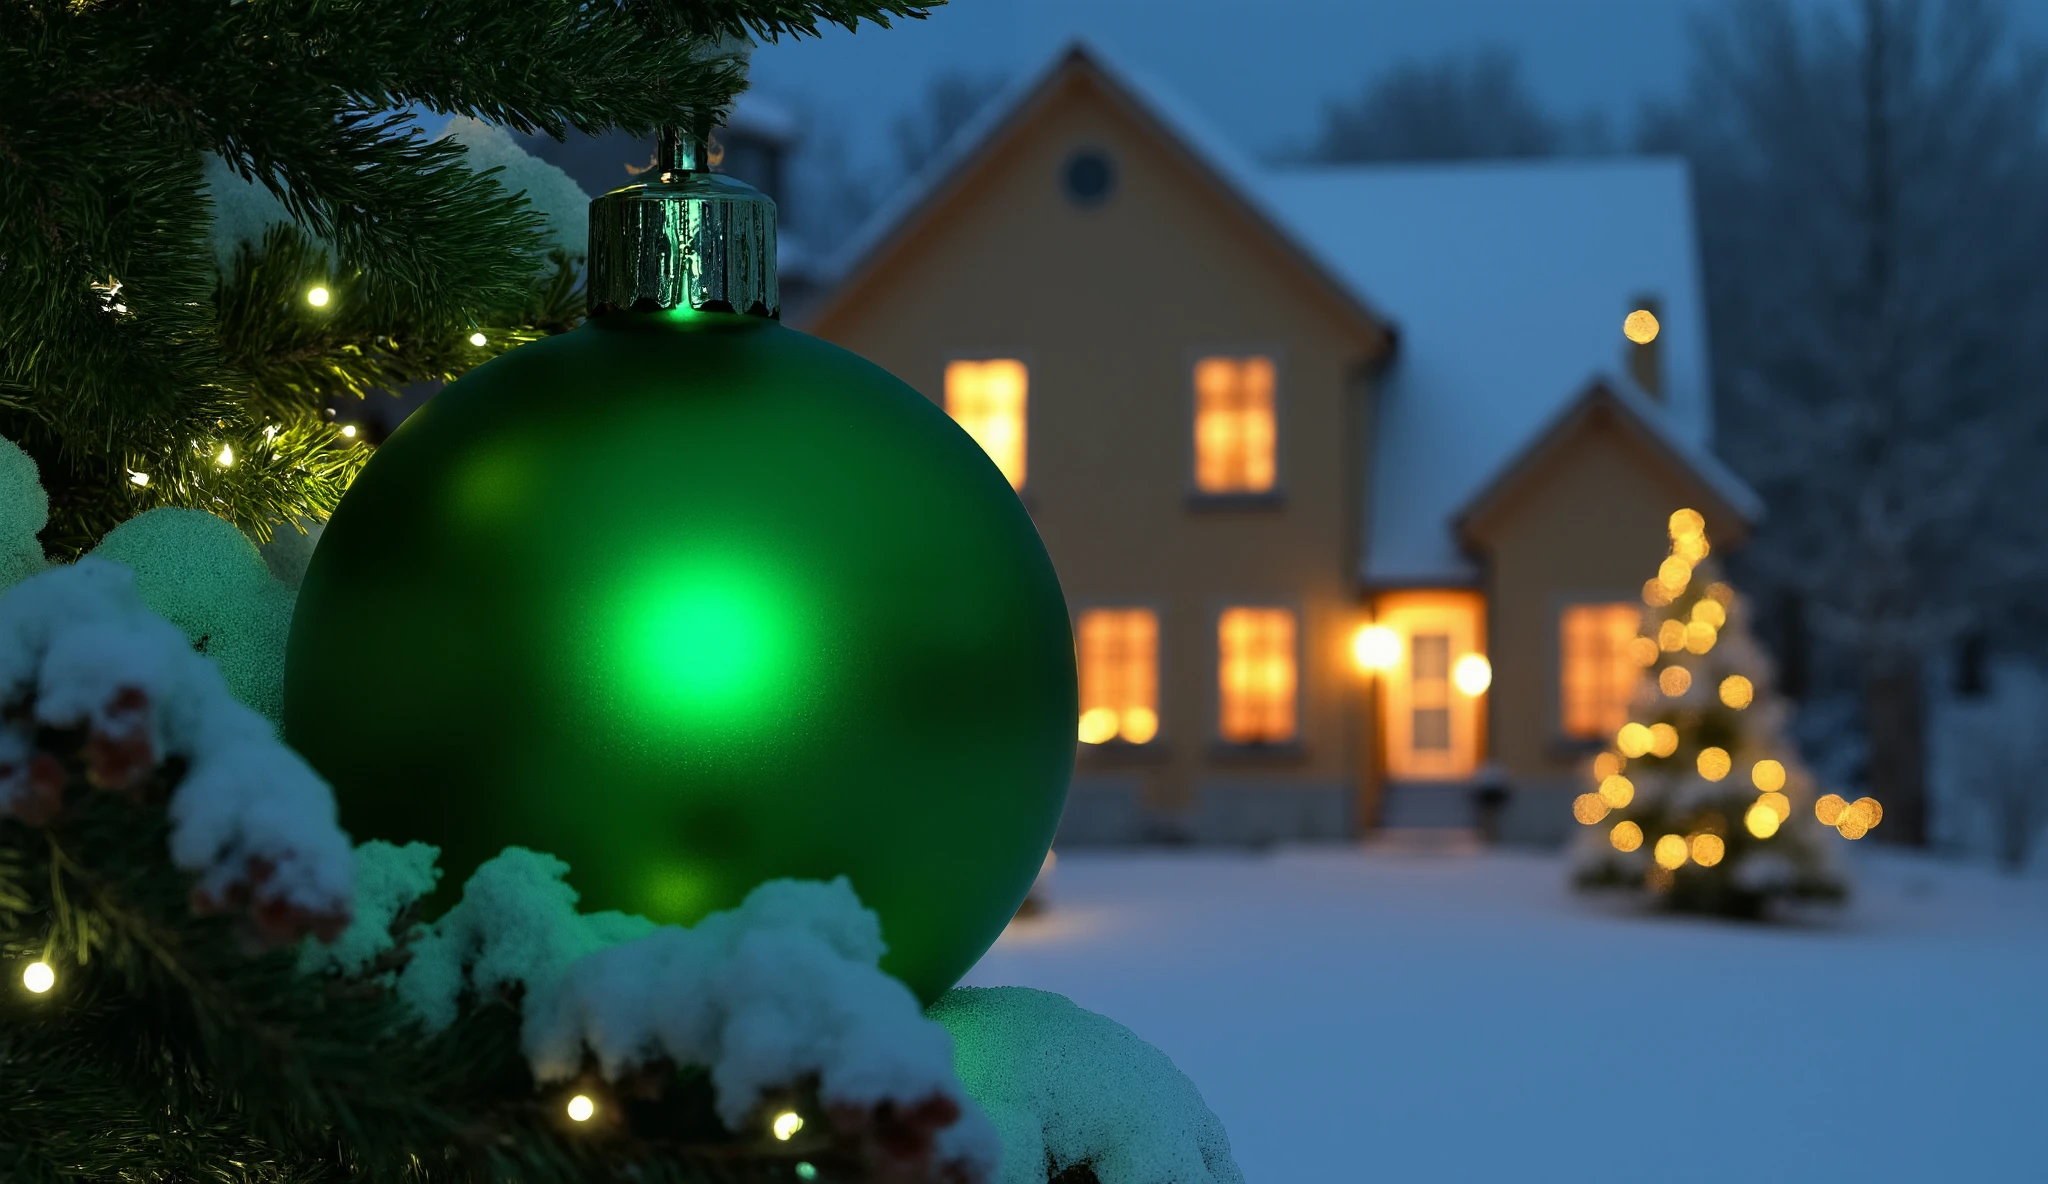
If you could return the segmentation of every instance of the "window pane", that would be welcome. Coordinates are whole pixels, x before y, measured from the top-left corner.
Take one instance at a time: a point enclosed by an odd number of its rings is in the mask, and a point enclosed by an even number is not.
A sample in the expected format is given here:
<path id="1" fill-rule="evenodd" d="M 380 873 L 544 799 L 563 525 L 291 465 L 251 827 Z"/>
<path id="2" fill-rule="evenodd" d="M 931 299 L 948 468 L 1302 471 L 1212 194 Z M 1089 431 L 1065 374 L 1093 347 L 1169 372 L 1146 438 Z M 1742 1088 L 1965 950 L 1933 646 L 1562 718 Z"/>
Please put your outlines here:
<path id="1" fill-rule="evenodd" d="M 1416 634 L 1413 639 L 1412 681 L 1419 684 L 1447 682 L 1450 668 L 1450 639 L 1446 633 Z"/>
<path id="2" fill-rule="evenodd" d="M 1269 492 L 1276 482 L 1275 368 L 1271 358 L 1257 356 L 1240 358 L 1212 357 L 1201 359 L 1195 367 L 1196 414 L 1195 419 L 1196 477 L 1199 491 L 1211 493 Z"/>
<path id="3" fill-rule="evenodd" d="M 1028 372 L 1023 362 L 1013 359 L 949 362 L 945 374 L 945 409 L 984 449 L 1014 488 L 1022 489 L 1025 479 Z"/>
<path id="4" fill-rule="evenodd" d="M 1076 627 L 1080 685 L 1080 740 L 1094 745 L 1116 739 L 1138 744 L 1150 742 L 1158 733 L 1158 628 L 1156 614 L 1146 609 L 1096 609 L 1082 613 Z"/>
<path id="5" fill-rule="evenodd" d="M 1451 748 L 1450 729 L 1450 713 L 1447 707 L 1416 709 L 1412 714 L 1412 745 L 1417 750 L 1433 752 L 1446 752 Z"/>
<path id="6" fill-rule="evenodd" d="M 1222 613 L 1219 622 L 1219 732 L 1225 741 L 1241 744 L 1280 743 L 1296 738 L 1296 625 L 1294 613 L 1285 609 L 1231 608 Z"/>
<path id="7" fill-rule="evenodd" d="M 1642 610 L 1631 602 L 1568 606 L 1560 618 L 1560 702 L 1562 730 L 1567 737 L 1592 739 L 1610 736 L 1628 721 L 1628 710 L 1644 668 L 1631 657 L 1629 642 L 1638 634 Z"/>

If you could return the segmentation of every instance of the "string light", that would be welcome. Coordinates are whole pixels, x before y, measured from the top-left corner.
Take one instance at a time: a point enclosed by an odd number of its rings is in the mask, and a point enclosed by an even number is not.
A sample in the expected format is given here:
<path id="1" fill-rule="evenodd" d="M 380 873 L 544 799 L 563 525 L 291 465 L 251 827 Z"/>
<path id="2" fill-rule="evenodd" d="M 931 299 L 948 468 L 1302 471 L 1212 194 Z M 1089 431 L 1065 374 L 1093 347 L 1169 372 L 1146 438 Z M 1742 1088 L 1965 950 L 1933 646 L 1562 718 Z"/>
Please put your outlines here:
<path id="1" fill-rule="evenodd" d="M 1869 826 L 1874 827 L 1880 823 L 1883 815 L 1882 807 L 1876 799 L 1866 796 L 1851 804 L 1850 808 L 1860 810 L 1867 819 Z"/>
<path id="2" fill-rule="evenodd" d="M 1592 826 L 1602 821 L 1609 812 L 1609 807 L 1600 793 L 1586 793 L 1576 796 L 1573 805 L 1574 819 L 1583 825 Z"/>
<path id="3" fill-rule="evenodd" d="M 1664 560 L 1660 566 L 1657 579 L 1674 597 L 1683 592 L 1691 580 L 1693 565 L 1681 556 L 1673 555 Z"/>
<path id="4" fill-rule="evenodd" d="M 1674 653 L 1684 648 L 1686 626 L 1681 622 L 1674 620 L 1665 620 L 1660 624 L 1657 641 L 1661 651 Z"/>
<path id="5" fill-rule="evenodd" d="M 1649 728 L 1639 723 L 1631 722 L 1623 726 L 1617 733 L 1617 747 L 1623 756 L 1630 758 L 1641 757 L 1650 751 L 1652 743 L 1652 735 Z"/>
<path id="6" fill-rule="evenodd" d="M 1643 834 L 1639 825 L 1632 821 L 1622 821 L 1614 826 L 1610 832 L 1610 843 L 1617 850 L 1625 853 L 1637 850 L 1643 842 Z"/>
<path id="7" fill-rule="evenodd" d="M 1770 805 L 1760 800 L 1749 808 L 1744 817 L 1745 826 L 1752 835 L 1759 839 L 1768 839 L 1776 833 L 1784 821 Z"/>
<path id="8" fill-rule="evenodd" d="M 592 1098 L 583 1094 L 578 1094 L 569 1099 L 566 1106 L 567 1116 L 573 1121 L 580 1123 L 589 1121 L 594 1115 L 596 1107 Z"/>
<path id="9" fill-rule="evenodd" d="M 1399 664 L 1402 646 L 1400 635 L 1388 626 L 1375 624 L 1363 627 L 1353 636 L 1352 651 L 1354 661 L 1362 670 L 1371 671 L 1390 670 Z"/>
<path id="10" fill-rule="evenodd" d="M 1697 620 L 1684 626 L 1683 644 L 1685 649 L 1697 655 L 1703 655 L 1710 651 L 1718 639 L 1718 630 L 1712 625 Z"/>
<path id="11" fill-rule="evenodd" d="M 1105 743 L 1117 734 L 1119 723 L 1118 713 L 1111 707 L 1095 707 L 1083 712 L 1079 720 L 1078 737 L 1081 742 L 1092 745 Z"/>
<path id="12" fill-rule="evenodd" d="M 1665 723 L 1651 725 L 1650 732 L 1651 741 L 1649 752 L 1658 757 L 1669 757 L 1675 753 L 1679 740 L 1678 733 L 1672 725 Z"/>
<path id="13" fill-rule="evenodd" d="M 1690 689 L 1692 682 L 1691 672 L 1684 667 L 1672 666 L 1665 669 L 1658 675 L 1658 684 L 1663 694 L 1674 698 L 1682 696 Z"/>
<path id="14" fill-rule="evenodd" d="M 23 971 L 23 983 L 26 989 L 32 993 L 39 994 L 46 993 L 54 987 L 55 977 L 54 969 L 46 962 L 39 960 L 29 964 Z"/>
<path id="15" fill-rule="evenodd" d="M 1837 829 L 1843 838 L 1854 841 L 1864 837 L 1870 829 L 1865 820 L 1846 808 L 1838 820 Z"/>
<path id="16" fill-rule="evenodd" d="M 795 1173 L 799 1179 L 808 1182 L 818 1178 L 818 1169 L 808 1161 L 800 1161 L 795 1166 Z"/>
<path id="17" fill-rule="evenodd" d="M 1638 636 L 1631 639 L 1628 644 L 1628 654 L 1637 664 L 1646 667 L 1655 665 L 1662 651 L 1654 638 Z"/>
<path id="18" fill-rule="evenodd" d="M 147 473 L 136 471 L 129 471 L 129 482 L 138 487 L 146 487 L 149 483 L 150 478 Z"/>
<path id="19" fill-rule="evenodd" d="M 1656 339 L 1660 330 L 1660 325 L 1654 314 L 1647 309 L 1637 309 L 1628 313 L 1624 320 L 1623 331 L 1628 340 L 1638 345 L 1647 345 Z"/>
<path id="20" fill-rule="evenodd" d="M 1690 844 L 1690 854 L 1693 860 L 1703 867 L 1712 867 L 1721 862 L 1725 855 L 1725 842 L 1718 834 L 1702 833 L 1692 837 Z"/>
<path id="21" fill-rule="evenodd" d="M 1727 751 L 1717 746 L 1711 746 L 1702 750 L 1696 759 L 1696 767 L 1701 776 L 1711 782 L 1717 782 L 1727 777 L 1732 768 L 1732 759 Z"/>
<path id="22" fill-rule="evenodd" d="M 1756 789 L 1763 792 L 1775 792 L 1783 789 L 1787 779 L 1786 771 L 1782 763 L 1771 759 L 1757 761 L 1752 769 L 1751 780 Z"/>
<path id="23" fill-rule="evenodd" d="M 1134 744 L 1144 744 L 1153 739 L 1158 732 L 1158 718 L 1156 712 L 1148 708 L 1140 706 L 1127 709 L 1122 714 L 1119 732 L 1123 739 Z"/>
<path id="24" fill-rule="evenodd" d="M 794 1111 L 783 1111 L 774 1118 L 771 1129 L 775 1137 L 781 1141 L 788 1141 L 804 1127 L 804 1119 Z"/>
<path id="25" fill-rule="evenodd" d="M 1716 582 L 1709 585 L 1705 591 L 1706 597 L 1725 607 L 1732 605 L 1734 597 L 1734 592 L 1731 586 L 1723 582 Z"/>
<path id="26" fill-rule="evenodd" d="M 1674 870 L 1685 863 L 1689 855 L 1689 845 L 1684 837 L 1674 834 L 1666 834 L 1658 840 L 1653 850 L 1653 857 L 1658 866 L 1668 870 Z"/>
<path id="27" fill-rule="evenodd" d="M 1726 609 L 1714 600 L 1703 598 L 1693 605 L 1690 615 L 1692 621 L 1705 623 L 1718 629 L 1726 624 Z"/>
<path id="28" fill-rule="evenodd" d="M 346 438 L 353 439 L 358 433 L 358 429 L 354 424 L 346 425 L 341 428 L 341 434 Z"/>
<path id="29" fill-rule="evenodd" d="M 487 338 L 485 334 L 481 332 L 476 332 L 471 334 L 468 339 L 470 344 L 477 347 L 484 347 L 487 343 Z"/>
<path id="30" fill-rule="evenodd" d="M 1667 607 L 1673 600 L 1673 593 L 1657 579 L 1653 578 L 1644 583 L 1642 597 L 1644 603 L 1652 607 Z"/>
<path id="31" fill-rule="evenodd" d="M 215 458 L 217 464 L 222 468 L 230 467 L 234 462 L 235 456 L 230 445 L 224 443 Z"/>
<path id="32" fill-rule="evenodd" d="M 1719 690 L 1719 696 L 1722 703 L 1732 709 L 1743 710 L 1753 702 L 1754 688 L 1750 679 L 1740 675 L 1730 675 L 1721 682 Z"/>
<path id="33" fill-rule="evenodd" d="M 1847 805 L 1847 801 L 1838 795 L 1830 793 L 1822 796 L 1815 803 L 1815 816 L 1823 825 L 1836 826 L 1841 820 Z"/>
<path id="34" fill-rule="evenodd" d="M 1623 760 L 1615 754 L 1604 752 L 1594 758 L 1593 771 L 1595 779 L 1603 781 L 1622 772 L 1624 765 Z"/>
<path id="35" fill-rule="evenodd" d="M 1696 565 L 1710 553 L 1710 545 L 1703 534 L 1686 535 L 1673 543 L 1673 553 L 1691 564 Z"/>
<path id="36" fill-rule="evenodd" d="M 1703 533 L 1705 528 L 1704 518 L 1698 511 L 1688 508 L 1681 508 L 1670 515 L 1667 524 L 1670 537 L 1675 540 Z"/>
<path id="37" fill-rule="evenodd" d="M 306 302 L 311 306 L 317 308 L 324 308 L 330 303 L 331 295 L 330 290 L 322 285 L 314 285 L 307 289 L 305 296 Z"/>
<path id="38" fill-rule="evenodd" d="M 1462 694 L 1474 697 L 1484 693 L 1490 686 L 1492 679 L 1491 663 L 1485 656 L 1477 653 L 1468 653 L 1457 659 L 1452 672 L 1453 683 Z"/>
<path id="39" fill-rule="evenodd" d="M 1597 793 L 1602 802 L 1615 809 L 1626 808 L 1632 801 L 1635 793 L 1633 783 L 1627 778 L 1615 773 L 1601 780 Z"/>

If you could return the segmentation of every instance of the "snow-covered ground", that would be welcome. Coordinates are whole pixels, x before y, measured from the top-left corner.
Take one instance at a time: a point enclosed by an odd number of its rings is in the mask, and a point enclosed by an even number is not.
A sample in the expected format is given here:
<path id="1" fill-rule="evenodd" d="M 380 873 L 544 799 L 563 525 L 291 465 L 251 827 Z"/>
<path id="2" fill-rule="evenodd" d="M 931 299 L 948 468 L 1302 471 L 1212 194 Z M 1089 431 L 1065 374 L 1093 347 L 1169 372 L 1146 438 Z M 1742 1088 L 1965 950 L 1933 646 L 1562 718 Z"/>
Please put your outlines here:
<path id="1" fill-rule="evenodd" d="M 1583 901 L 1567 891 L 1559 858 L 1527 855 L 1426 855 L 1302 849 L 1261 856 L 1206 853 L 1062 854 L 1049 915 L 1013 925 L 966 981 L 1048 988 L 1120 1021 L 1167 1052 L 1194 1081 L 1227 1126 L 1240 1164 L 1252 1184 L 1328 1181 L 2048 1181 L 2048 882 L 1858 847 L 1858 900 L 1837 922 L 1773 928 L 1636 916 Z"/>

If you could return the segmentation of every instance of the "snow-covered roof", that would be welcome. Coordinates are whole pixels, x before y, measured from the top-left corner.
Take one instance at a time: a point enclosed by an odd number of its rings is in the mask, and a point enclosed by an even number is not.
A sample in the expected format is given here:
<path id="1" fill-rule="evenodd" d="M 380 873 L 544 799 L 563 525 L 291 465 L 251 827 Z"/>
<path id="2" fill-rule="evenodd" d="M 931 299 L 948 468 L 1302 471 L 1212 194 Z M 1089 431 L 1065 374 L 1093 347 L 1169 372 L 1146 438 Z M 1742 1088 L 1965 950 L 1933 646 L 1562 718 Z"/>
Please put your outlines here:
<path id="1" fill-rule="evenodd" d="M 1677 158 L 1598 159 L 1352 166 L 1272 172 L 1256 183 L 1293 230 L 1401 325 L 1401 349 L 1379 387 L 1366 579 L 1383 585 L 1432 582 L 1475 575 L 1450 526 L 1455 515 L 1583 390 L 1590 377 L 1623 366 L 1622 320 L 1640 296 L 1658 301 L 1664 392 L 1648 413 L 1690 455 L 1708 453 L 1712 424 L 1704 316 L 1687 169 Z"/>
<path id="2" fill-rule="evenodd" d="M 739 95 L 724 125 L 729 130 L 752 134 L 776 143 L 790 144 L 800 136 L 801 121 L 788 106 L 768 96 L 749 90 Z"/>
<path id="3" fill-rule="evenodd" d="M 825 269 L 829 281 L 844 281 L 885 250 L 999 131 L 1020 118 L 1056 75 L 1077 59 L 1096 69 L 1230 189 L 1318 274 L 1330 278 L 1349 301 L 1399 330 L 1399 347 L 1378 388 L 1370 517 L 1362 578 L 1378 586 L 1473 582 L 1479 573 L 1456 536 L 1456 517 L 1599 377 L 1626 369 L 1621 321 L 1642 297 L 1657 301 L 1663 389 L 1657 400 L 1629 388 L 1646 421 L 1735 506 L 1761 508 L 1754 494 L 1713 458 L 1705 319 L 1687 166 L 1677 158 L 1615 158 L 1271 168 L 1260 166 L 1167 88 L 1093 41 L 1075 41 L 989 104 L 915 180 L 901 189 Z"/>

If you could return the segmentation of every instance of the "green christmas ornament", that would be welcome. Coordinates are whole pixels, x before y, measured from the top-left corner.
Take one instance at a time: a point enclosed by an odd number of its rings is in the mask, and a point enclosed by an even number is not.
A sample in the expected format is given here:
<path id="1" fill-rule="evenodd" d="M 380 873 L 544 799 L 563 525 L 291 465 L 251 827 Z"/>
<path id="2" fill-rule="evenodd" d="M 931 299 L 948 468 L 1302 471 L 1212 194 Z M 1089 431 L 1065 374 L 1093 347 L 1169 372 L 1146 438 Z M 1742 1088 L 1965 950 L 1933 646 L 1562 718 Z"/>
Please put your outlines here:
<path id="1" fill-rule="evenodd" d="M 888 968 L 930 1002 L 984 953 L 1026 895 L 1054 833 L 1072 764 L 1077 695 L 1069 618 L 1053 568 L 1029 517 L 998 469 L 938 407 L 875 365 L 775 321 L 774 205 L 750 188 L 703 170 L 700 139 L 666 135 L 661 176 L 592 202 L 591 319 L 579 330 L 519 347 L 450 385 L 383 445 L 339 506 L 312 556 L 293 617 L 285 685 L 286 737 L 335 786 L 344 825 L 357 837 L 439 844 L 450 887 L 508 844 L 548 851 L 567 860 L 584 905 L 688 924 L 770 878 L 846 876 L 883 921 Z"/>

